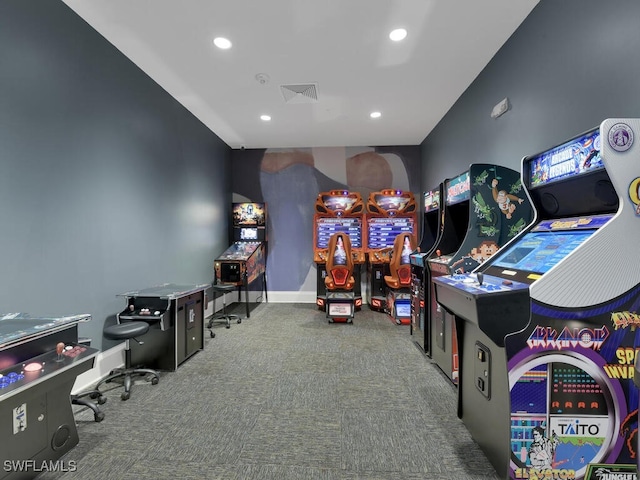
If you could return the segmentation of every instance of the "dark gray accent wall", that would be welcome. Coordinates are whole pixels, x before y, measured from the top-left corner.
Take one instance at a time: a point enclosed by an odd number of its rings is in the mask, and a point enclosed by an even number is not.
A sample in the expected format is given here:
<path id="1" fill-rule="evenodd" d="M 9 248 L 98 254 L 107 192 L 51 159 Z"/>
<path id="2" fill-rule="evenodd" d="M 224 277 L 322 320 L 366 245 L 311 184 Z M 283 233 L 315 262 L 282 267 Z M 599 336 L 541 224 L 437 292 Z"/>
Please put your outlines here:
<path id="1" fill-rule="evenodd" d="M 228 246 L 228 221 L 231 196 L 229 163 L 231 149 L 143 72 L 59 0 L 0 0 L 0 312 L 26 312 L 36 315 L 92 314 L 92 322 L 81 326 L 80 335 L 92 337 L 94 346 L 102 346 L 102 326 L 126 305 L 116 294 L 169 282 L 187 284 L 210 283 L 213 273 L 213 258 Z"/>
<path id="2" fill-rule="evenodd" d="M 640 2 L 633 0 L 618 0 L 611 2 L 596 0 L 542 0 L 422 144 L 422 185 L 425 190 L 434 187 L 445 178 L 453 176 L 467 169 L 470 163 L 478 162 L 499 164 L 520 170 L 521 157 L 537 153 L 598 125 L 607 117 L 640 117 Z M 492 107 L 506 97 L 511 101 L 511 110 L 497 119 L 489 118 Z"/>

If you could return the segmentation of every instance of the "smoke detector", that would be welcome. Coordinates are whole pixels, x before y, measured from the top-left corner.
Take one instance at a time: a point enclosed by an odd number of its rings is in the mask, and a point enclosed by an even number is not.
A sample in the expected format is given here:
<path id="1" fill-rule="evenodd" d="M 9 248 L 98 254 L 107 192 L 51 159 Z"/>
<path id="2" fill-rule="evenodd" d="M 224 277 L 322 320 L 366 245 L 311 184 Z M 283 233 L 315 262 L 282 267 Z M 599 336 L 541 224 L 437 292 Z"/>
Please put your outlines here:
<path id="1" fill-rule="evenodd" d="M 317 83 L 309 83 L 305 84 L 293 84 L 279 85 L 286 104 L 290 104 L 313 103 L 317 103 L 318 99 L 317 92 L 318 92 Z"/>
<path id="2" fill-rule="evenodd" d="M 265 73 L 259 73 L 255 75 L 256 82 L 257 80 L 261 85 L 265 85 L 269 83 L 270 79 L 269 75 Z"/>

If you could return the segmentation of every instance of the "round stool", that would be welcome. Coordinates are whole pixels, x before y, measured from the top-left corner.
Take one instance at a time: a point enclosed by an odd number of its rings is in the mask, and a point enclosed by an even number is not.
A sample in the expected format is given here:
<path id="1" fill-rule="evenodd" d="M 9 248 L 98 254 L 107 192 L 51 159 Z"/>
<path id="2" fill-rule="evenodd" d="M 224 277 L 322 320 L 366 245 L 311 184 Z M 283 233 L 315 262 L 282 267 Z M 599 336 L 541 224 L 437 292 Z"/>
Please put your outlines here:
<path id="1" fill-rule="evenodd" d="M 238 315 L 232 314 L 228 314 L 226 311 L 226 293 L 232 292 L 236 289 L 236 285 L 232 284 L 213 284 L 212 287 L 214 294 L 218 293 L 222 294 L 223 302 L 223 307 L 221 313 L 213 315 L 206 326 L 210 331 L 211 338 L 215 338 L 215 334 L 212 330 L 213 325 L 217 323 L 221 323 L 225 324 L 226 328 L 230 328 L 231 321 L 235 320 L 239 325 L 242 320 Z M 214 297 L 214 307 L 215 305 L 215 295 Z"/>
<path id="2" fill-rule="evenodd" d="M 101 385 L 112 381 L 119 378 L 123 379 L 124 392 L 120 395 L 122 400 L 126 400 L 130 398 L 130 394 L 133 376 L 140 375 L 151 375 L 150 383 L 155 386 L 159 381 L 159 373 L 155 370 L 144 368 L 135 368 L 131 366 L 131 359 L 130 340 L 139 341 L 135 338 L 146 334 L 150 327 L 148 323 L 144 321 L 133 321 L 120 323 L 103 328 L 103 337 L 113 340 L 125 340 L 125 367 L 112 370 L 108 377 L 99 382 L 95 389 L 99 389 Z"/>

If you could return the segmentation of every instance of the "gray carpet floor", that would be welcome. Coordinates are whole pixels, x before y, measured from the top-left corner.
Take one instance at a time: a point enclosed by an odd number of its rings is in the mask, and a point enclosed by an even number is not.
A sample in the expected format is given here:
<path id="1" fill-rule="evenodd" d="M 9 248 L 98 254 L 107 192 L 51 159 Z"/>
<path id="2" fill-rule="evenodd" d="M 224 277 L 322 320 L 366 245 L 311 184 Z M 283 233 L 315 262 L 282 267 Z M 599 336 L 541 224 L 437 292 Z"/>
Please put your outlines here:
<path id="1" fill-rule="evenodd" d="M 205 348 L 183 363 L 176 372 L 163 372 L 158 386 L 137 382 L 128 401 L 120 401 L 121 389 L 110 383 L 106 395 L 109 401 L 101 407 L 107 418 L 95 424 L 91 410 L 75 407 L 80 443 L 62 459 L 76 464 L 76 472 L 43 473 L 38 479 L 120 479 L 329 480 L 453 480 L 498 479 L 496 473 L 455 413 L 457 397 L 455 388 L 432 362 L 417 349 L 407 327 L 395 325 L 386 315 L 364 308 L 356 313 L 353 324 L 329 324 L 321 311 L 311 304 L 260 304 L 243 323 L 215 327 L 216 338 L 211 339 L 206 331 Z"/>

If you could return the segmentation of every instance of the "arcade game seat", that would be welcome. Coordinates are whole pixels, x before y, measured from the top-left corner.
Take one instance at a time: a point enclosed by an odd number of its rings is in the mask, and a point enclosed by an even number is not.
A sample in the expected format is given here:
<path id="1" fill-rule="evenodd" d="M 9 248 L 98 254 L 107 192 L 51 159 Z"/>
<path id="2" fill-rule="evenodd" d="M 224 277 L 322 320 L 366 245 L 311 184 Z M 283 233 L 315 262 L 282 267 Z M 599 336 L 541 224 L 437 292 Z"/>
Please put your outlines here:
<path id="1" fill-rule="evenodd" d="M 350 239 L 347 234 L 340 232 L 333 235 L 329 240 L 326 264 L 326 271 L 325 284 L 327 292 L 326 313 L 330 323 L 337 322 L 351 323 L 354 315 L 355 307 L 355 298 L 354 291 L 355 281 L 353 273 L 354 269 Z"/>
<path id="2" fill-rule="evenodd" d="M 411 297 L 412 275 L 410 256 L 416 249 L 415 241 L 412 235 L 408 233 L 401 233 L 395 238 L 389 266 L 390 270 L 390 275 L 385 275 L 384 280 L 387 287 L 387 313 L 394 319 L 397 324 L 409 324 L 411 319 Z"/>

